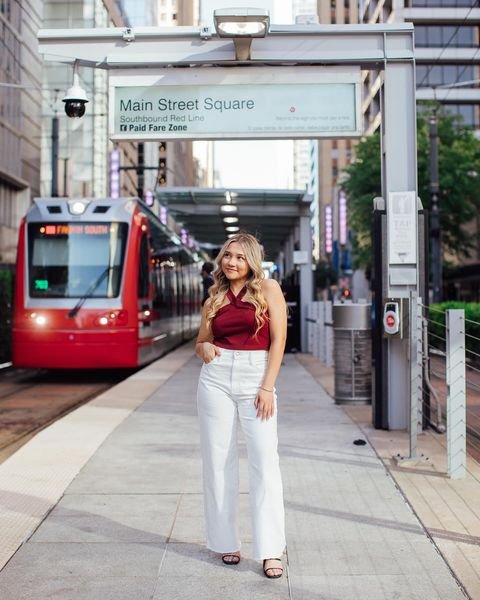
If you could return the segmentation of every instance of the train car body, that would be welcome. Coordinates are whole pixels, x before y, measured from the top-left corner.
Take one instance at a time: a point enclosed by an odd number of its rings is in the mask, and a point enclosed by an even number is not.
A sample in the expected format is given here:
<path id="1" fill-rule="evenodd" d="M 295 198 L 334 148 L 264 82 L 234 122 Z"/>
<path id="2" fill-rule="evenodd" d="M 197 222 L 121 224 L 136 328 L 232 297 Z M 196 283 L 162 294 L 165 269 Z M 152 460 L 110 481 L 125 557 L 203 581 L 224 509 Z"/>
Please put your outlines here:
<path id="1" fill-rule="evenodd" d="M 201 304 L 201 279 L 197 256 L 138 199 L 93 199 L 37 198 L 21 224 L 19 235 L 13 329 L 13 363 L 15 367 L 56 368 L 131 368 L 146 364 L 194 336 L 199 327 Z"/>

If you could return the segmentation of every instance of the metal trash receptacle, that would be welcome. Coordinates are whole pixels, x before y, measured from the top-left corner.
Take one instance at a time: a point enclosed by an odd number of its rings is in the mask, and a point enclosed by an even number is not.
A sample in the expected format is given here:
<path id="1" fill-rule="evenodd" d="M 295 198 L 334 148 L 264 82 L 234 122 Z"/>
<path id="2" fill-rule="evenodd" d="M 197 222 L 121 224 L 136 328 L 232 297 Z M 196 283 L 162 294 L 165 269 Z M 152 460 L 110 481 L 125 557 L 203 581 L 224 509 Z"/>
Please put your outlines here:
<path id="1" fill-rule="evenodd" d="M 334 355 L 334 396 L 336 404 L 370 404 L 372 397 L 371 308 L 371 304 L 333 304 Z"/>

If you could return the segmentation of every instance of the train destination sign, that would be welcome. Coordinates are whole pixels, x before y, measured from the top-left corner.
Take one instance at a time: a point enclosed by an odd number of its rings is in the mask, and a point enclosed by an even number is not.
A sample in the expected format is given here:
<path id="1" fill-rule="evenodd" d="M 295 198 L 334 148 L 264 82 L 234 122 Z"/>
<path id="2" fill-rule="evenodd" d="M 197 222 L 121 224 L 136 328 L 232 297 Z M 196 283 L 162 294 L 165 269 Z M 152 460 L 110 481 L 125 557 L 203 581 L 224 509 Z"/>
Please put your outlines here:
<path id="1" fill-rule="evenodd" d="M 102 224 L 79 224 L 62 223 L 58 224 L 41 224 L 38 229 L 39 233 L 48 236 L 88 235 L 109 235 L 109 226 Z"/>
<path id="2" fill-rule="evenodd" d="M 181 71 L 193 71 L 190 78 L 177 73 L 173 78 L 171 70 L 165 69 L 152 80 L 151 75 L 113 76 L 111 84 L 110 129 L 113 140 L 128 139 L 233 139 L 337 137 L 353 137 L 361 134 L 360 115 L 360 73 L 358 69 L 296 68 L 294 77 L 291 69 L 279 68 L 273 69 L 239 69 L 230 69 L 218 69 L 223 72 L 217 81 L 205 82 L 200 69 L 185 69 Z"/>

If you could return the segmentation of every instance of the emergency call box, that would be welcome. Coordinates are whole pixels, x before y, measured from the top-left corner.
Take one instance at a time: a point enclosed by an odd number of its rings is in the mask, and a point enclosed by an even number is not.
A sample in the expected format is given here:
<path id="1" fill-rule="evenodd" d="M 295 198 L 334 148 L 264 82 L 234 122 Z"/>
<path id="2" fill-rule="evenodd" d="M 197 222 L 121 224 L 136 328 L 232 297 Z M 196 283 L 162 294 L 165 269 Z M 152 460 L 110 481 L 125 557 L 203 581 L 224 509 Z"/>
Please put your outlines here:
<path id="1" fill-rule="evenodd" d="M 395 335 L 401 332 L 401 302 L 395 301 L 387 301 L 384 306 L 383 325 L 385 334 L 390 335 Z"/>

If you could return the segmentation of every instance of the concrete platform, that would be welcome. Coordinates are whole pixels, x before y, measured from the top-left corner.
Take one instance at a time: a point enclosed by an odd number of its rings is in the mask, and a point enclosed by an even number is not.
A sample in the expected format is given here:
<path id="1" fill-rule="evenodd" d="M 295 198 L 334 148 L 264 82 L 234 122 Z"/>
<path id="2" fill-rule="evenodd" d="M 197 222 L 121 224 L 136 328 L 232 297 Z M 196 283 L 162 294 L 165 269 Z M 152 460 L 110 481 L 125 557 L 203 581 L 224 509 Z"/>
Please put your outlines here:
<path id="1" fill-rule="evenodd" d="M 224 567 L 218 556 L 204 548 L 201 472 L 195 393 L 200 365 L 190 344 L 163 358 L 48 428 L 0 466 L 0 562 L 0 599 L 5 600 L 38 600 L 57 598 L 64 600 L 223 599 L 368 600 L 438 599 L 455 600 L 467 597 L 371 445 L 355 446 L 353 441 L 366 435 L 343 408 L 335 406 L 325 390 L 295 357 L 287 354 L 278 383 L 280 455 L 284 482 L 287 528 L 286 574 L 281 580 L 269 581 L 261 574 L 261 565 L 251 559 L 245 451 L 241 451 L 241 501 L 242 561 L 238 567 Z"/>

